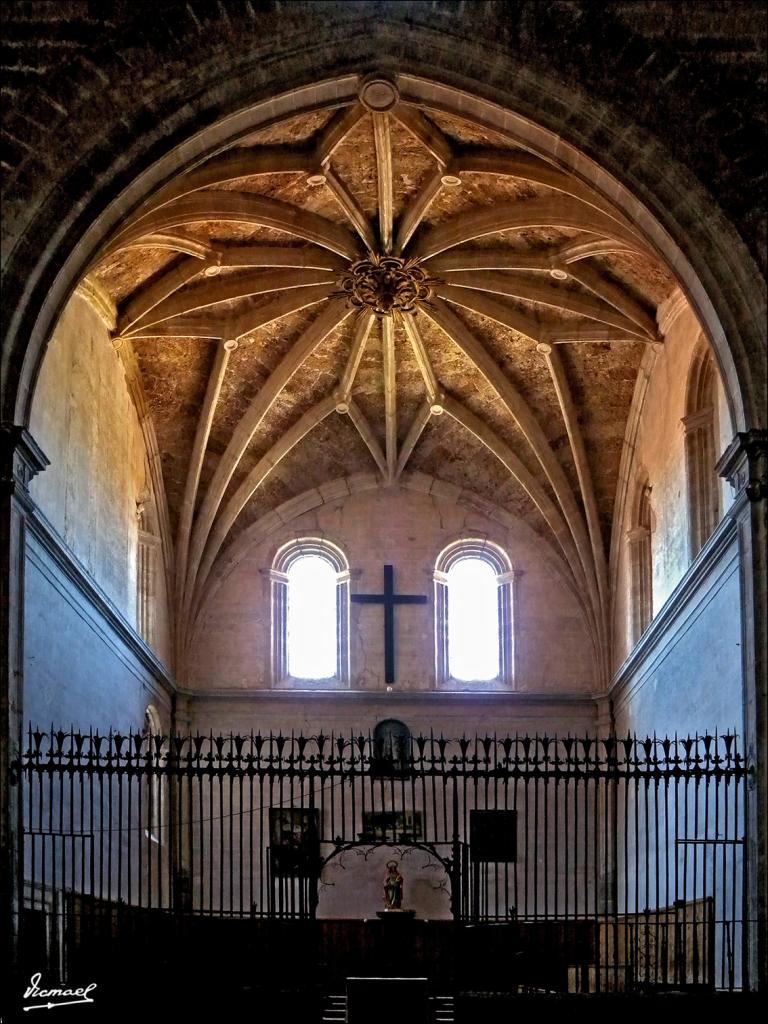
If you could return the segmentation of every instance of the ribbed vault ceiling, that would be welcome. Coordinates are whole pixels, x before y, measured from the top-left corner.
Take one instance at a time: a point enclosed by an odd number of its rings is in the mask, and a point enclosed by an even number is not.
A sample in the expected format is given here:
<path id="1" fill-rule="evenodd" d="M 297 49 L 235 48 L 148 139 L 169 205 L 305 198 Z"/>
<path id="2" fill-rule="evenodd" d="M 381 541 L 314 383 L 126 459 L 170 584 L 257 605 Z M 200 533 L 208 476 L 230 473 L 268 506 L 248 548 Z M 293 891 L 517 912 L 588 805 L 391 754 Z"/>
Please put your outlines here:
<path id="1" fill-rule="evenodd" d="M 177 623 L 187 622 L 204 599 L 213 570 L 248 526 L 312 487 L 373 469 L 386 485 L 417 470 L 462 487 L 525 519 L 550 546 L 583 606 L 598 650 L 608 630 L 606 556 L 627 414 L 644 345 L 658 343 L 654 309 L 674 286 L 633 225 L 590 187 L 479 123 L 403 101 L 392 82 L 375 77 L 362 81 L 359 102 L 310 112 L 256 132 L 166 186 L 117 232 L 92 273 L 118 304 L 117 338 L 134 354 L 158 441 L 174 551 Z"/>

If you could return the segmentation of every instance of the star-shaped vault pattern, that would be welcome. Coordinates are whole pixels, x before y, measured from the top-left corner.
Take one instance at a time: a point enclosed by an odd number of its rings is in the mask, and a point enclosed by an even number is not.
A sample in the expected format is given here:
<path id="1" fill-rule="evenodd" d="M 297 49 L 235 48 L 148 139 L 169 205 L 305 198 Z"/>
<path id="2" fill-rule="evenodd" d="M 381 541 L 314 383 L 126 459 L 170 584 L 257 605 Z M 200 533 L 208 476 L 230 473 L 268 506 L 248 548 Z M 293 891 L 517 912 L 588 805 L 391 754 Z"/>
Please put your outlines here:
<path id="1" fill-rule="evenodd" d="M 372 470 L 393 487 L 418 470 L 474 492 L 479 500 L 521 516 L 541 535 L 564 579 L 581 600 L 597 652 L 607 650 L 608 590 L 606 557 L 625 421 L 644 346 L 659 344 L 654 308 L 674 285 L 635 226 L 593 188 L 501 133 L 470 119 L 413 102 L 385 75 L 361 80 L 357 101 L 313 110 L 250 134 L 162 187 L 117 231 L 89 274 L 117 303 L 116 342 L 133 363 L 153 421 L 162 467 L 163 514 L 173 545 L 173 588 L 179 657 L 212 586 L 243 553 L 257 525 L 312 488 Z"/>

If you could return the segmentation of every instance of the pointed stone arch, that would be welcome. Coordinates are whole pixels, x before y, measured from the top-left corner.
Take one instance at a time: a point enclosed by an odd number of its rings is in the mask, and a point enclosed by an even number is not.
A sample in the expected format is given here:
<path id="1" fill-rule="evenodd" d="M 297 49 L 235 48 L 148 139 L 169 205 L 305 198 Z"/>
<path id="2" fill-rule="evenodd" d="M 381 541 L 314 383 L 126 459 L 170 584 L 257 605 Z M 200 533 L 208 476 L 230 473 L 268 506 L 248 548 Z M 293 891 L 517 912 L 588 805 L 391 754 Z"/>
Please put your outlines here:
<path id="1" fill-rule="evenodd" d="M 682 421 L 685 434 L 685 457 L 688 495 L 689 541 L 691 559 L 695 558 L 713 531 L 721 515 L 720 487 L 715 467 L 718 455 L 716 451 L 717 423 L 717 371 L 714 359 L 703 338 L 694 352 L 689 371 L 686 390 L 685 415 Z"/>
<path id="2" fill-rule="evenodd" d="M 652 544 L 653 515 L 651 501 L 652 489 L 647 472 L 641 469 L 637 474 L 632 505 L 631 526 L 627 534 L 629 548 L 630 574 L 631 637 L 633 645 L 637 643 L 651 622 L 653 615 L 653 567 Z"/>

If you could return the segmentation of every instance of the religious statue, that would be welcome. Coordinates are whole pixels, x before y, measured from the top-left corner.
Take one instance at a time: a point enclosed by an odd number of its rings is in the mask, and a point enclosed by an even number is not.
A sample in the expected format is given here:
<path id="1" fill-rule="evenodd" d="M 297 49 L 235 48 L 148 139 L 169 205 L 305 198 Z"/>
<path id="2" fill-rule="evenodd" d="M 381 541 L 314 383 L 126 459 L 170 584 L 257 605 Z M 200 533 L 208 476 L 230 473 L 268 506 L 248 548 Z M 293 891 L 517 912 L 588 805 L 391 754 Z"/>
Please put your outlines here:
<path id="1" fill-rule="evenodd" d="M 387 911 L 402 910 L 403 886 L 403 878 L 398 869 L 398 863 L 394 860 L 390 860 L 387 864 L 387 874 L 384 880 L 384 896 L 385 908 Z"/>

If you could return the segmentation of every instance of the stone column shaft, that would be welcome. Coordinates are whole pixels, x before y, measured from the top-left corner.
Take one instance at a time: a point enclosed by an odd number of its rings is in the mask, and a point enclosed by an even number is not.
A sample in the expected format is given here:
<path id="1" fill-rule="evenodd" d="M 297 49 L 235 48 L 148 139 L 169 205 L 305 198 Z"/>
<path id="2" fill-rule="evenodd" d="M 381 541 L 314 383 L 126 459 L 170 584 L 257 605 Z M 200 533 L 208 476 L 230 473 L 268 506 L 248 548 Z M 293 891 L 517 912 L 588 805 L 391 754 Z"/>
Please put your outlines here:
<path id="1" fill-rule="evenodd" d="M 717 472 L 729 481 L 734 493 L 734 503 L 727 512 L 737 523 L 740 560 L 744 734 L 744 750 L 748 772 L 745 812 L 746 839 L 744 857 L 747 876 L 747 896 L 745 909 L 746 961 L 750 988 L 768 989 L 768 937 L 766 933 L 768 920 L 768 555 L 768 431 L 755 429 L 738 433 L 717 464 Z"/>
<path id="2" fill-rule="evenodd" d="M 3 962 L 12 965 L 10 984 L 14 993 L 21 906 L 21 843 L 22 839 L 20 781 L 16 767 L 22 748 L 23 720 L 23 656 L 25 539 L 26 519 L 34 507 L 28 488 L 33 477 L 48 465 L 48 460 L 25 428 L 11 424 L 2 424 L 0 428 L 0 770 L 3 779 L 0 794 L 0 895 L 2 922 Z"/>

